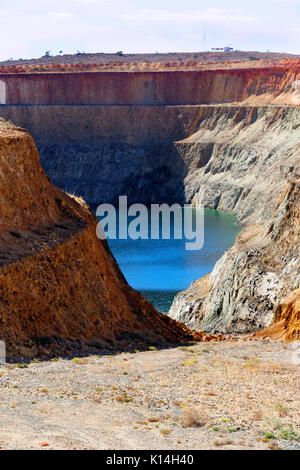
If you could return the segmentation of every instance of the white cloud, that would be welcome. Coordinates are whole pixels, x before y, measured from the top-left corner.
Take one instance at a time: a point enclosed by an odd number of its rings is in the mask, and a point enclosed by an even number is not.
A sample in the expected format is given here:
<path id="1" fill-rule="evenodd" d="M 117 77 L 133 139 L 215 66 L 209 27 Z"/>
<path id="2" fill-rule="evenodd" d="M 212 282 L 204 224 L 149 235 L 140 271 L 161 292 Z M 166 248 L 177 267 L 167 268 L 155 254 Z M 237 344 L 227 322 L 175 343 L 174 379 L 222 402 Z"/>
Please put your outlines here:
<path id="1" fill-rule="evenodd" d="M 235 14 L 230 11 L 227 11 L 223 9 L 207 8 L 208 9 L 196 10 L 190 10 L 176 11 L 170 10 L 148 9 L 142 9 L 133 11 L 122 15 L 123 19 L 127 20 L 145 22 L 149 21 L 156 22 L 174 22 L 179 24 L 194 23 L 202 21 L 219 22 L 223 23 L 225 22 L 229 23 L 238 22 L 249 23 L 258 22 L 261 20 L 257 17 Z"/>
<path id="2" fill-rule="evenodd" d="M 78 18 L 78 15 L 72 13 L 64 12 L 51 12 L 50 15 L 53 18 L 59 20 L 67 20 L 71 19 Z"/>

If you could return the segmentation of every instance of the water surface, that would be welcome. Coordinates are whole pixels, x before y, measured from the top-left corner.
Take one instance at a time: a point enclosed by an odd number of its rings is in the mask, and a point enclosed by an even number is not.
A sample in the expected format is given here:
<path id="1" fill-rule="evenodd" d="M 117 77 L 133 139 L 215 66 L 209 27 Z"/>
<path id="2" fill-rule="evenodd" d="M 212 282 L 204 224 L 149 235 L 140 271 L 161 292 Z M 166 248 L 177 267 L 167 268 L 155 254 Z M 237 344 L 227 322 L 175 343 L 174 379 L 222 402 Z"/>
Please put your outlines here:
<path id="1" fill-rule="evenodd" d="M 195 280 L 210 272 L 216 262 L 228 248 L 232 246 L 237 235 L 242 228 L 237 225 L 234 216 L 205 208 L 205 216 L 204 247 L 199 251 L 186 251 L 185 246 L 186 240 L 176 240 L 172 238 L 168 240 L 129 240 L 108 240 L 111 249 L 119 265 L 129 284 L 143 294 L 160 311 L 166 313 L 169 309 L 176 293 L 187 288 Z"/>

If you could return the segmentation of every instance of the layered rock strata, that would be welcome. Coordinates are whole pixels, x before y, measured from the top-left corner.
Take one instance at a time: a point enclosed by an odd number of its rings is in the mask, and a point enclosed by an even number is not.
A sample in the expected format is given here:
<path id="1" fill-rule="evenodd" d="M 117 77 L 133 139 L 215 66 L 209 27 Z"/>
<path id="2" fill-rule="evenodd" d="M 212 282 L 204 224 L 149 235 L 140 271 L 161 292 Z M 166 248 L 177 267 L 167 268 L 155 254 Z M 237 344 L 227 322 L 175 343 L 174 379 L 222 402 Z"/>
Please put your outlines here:
<path id="1" fill-rule="evenodd" d="M 280 323 L 280 328 L 276 328 L 286 340 L 294 340 L 300 338 L 300 323 L 299 296 L 300 272 L 300 181 L 293 180 L 288 183 L 271 218 L 267 225 L 260 223 L 251 224 L 239 235 L 234 246 L 219 260 L 211 274 L 197 281 L 186 291 L 179 294 L 175 297 L 170 313 L 173 318 L 185 322 L 190 328 L 200 328 L 212 332 L 247 332 L 267 327 Z"/>
<path id="2" fill-rule="evenodd" d="M 240 219 L 245 219 L 254 212 L 263 217 L 270 216 L 275 207 L 278 194 L 288 178 L 300 176 L 298 153 L 300 137 L 300 111 L 299 107 L 265 106 L 229 106 L 172 106 L 168 107 L 146 106 L 136 107 L 104 106 L 14 106 L 0 107 L 0 112 L 7 119 L 29 129 L 36 141 L 44 168 L 53 182 L 65 190 L 82 196 L 91 204 L 102 202 L 115 202 L 119 195 L 128 195 L 131 202 L 155 203 L 170 202 L 191 202 L 235 214 Z"/>

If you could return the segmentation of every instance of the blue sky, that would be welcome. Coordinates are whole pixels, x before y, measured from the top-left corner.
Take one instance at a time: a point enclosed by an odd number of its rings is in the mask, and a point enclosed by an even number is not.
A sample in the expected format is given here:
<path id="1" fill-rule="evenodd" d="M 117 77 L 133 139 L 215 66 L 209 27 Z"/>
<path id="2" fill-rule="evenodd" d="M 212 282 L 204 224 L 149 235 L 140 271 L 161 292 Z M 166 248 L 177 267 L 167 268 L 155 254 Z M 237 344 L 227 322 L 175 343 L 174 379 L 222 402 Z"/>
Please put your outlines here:
<path id="1" fill-rule="evenodd" d="M 206 24 L 206 49 L 230 45 L 236 49 L 265 51 L 269 49 L 273 51 L 300 53 L 300 0 L 277 0 L 225 1 L 211 0 L 206 2 L 193 0 L 55 0 L 0 0 L 0 59 L 40 57 L 48 49 L 55 55 L 60 49 L 67 53 L 73 53 L 78 51 L 93 52 L 114 52 L 120 50 L 127 52 L 136 52 L 199 51 L 203 50 L 203 25 Z"/>

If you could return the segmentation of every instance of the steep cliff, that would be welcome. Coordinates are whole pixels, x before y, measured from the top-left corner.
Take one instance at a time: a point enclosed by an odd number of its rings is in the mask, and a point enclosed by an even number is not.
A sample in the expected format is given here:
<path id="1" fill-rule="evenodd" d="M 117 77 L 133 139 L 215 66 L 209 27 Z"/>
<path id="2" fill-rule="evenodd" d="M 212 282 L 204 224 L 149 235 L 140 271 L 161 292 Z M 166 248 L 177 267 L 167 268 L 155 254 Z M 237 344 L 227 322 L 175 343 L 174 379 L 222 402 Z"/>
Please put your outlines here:
<path id="1" fill-rule="evenodd" d="M 180 106 L 96 106 L 0 106 L 0 114 L 6 119 L 28 129 L 37 143 L 42 164 L 47 174 L 56 185 L 63 189 L 81 196 L 91 204 L 115 201 L 119 195 L 127 194 L 133 202 L 162 202 L 170 200 L 170 197 L 178 201 L 184 201 L 182 181 L 186 173 L 182 159 L 175 149 L 173 141 L 187 137 L 191 133 L 198 115 L 198 107 Z"/>
<path id="2" fill-rule="evenodd" d="M 44 169 L 53 182 L 63 189 L 82 196 L 91 204 L 115 201 L 120 194 L 127 194 L 132 202 L 178 202 L 191 201 L 196 204 L 203 203 L 208 207 L 234 213 L 239 219 L 246 218 L 259 208 L 264 217 L 266 209 L 270 215 L 275 206 L 279 187 L 283 186 L 287 178 L 300 175 L 298 153 L 300 108 L 279 106 L 211 106 L 0 106 L 0 115 L 29 130 L 36 141 Z M 267 178 L 269 185 L 264 184 Z"/>
<path id="3" fill-rule="evenodd" d="M 206 109 L 200 110 L 201 117 L 193 135 L 175 144 L 188 169 L 184 182 L 185 198 L 193 203 L 235 214 L 246 227 L 237 240 L 235 245 L 216 265 L 212 273 L 197 281 L 186 291 L 176 296 L 170 311 L 171 317 L 184 322 L 192 328 L 201 328 L 208 331 L 241 332 L 268 327 L 273 320 L 278 318 L 281 303 L 288 294 L 299 287 L 299 185 L 297 181 L 300 175 L 299 118 L 299 107 L 251 107 L 227 107 L 222 110 L 216 106 L 209 114 Z M 296 310 L 293 315 L 286 315 L 285 338 L 297 337 L 297 333 L 286 334 L 292 324 L 291 331 L 297 331 L 295 324 L 298 315 Z M 292 181 L 278 209 L 278 199 L 288 180 Z M 287 234 L 284 239 L 275 234 L 274 230 Z M 294 228 L 290 229 L 291 222 Z"/>
<path id="4" fill-rule="evenodd" d="M 271 103 L 284 104 L 290 104 L 293 83 L 300 75 L 300 69 L 299 62 L 290 62 L 285 63 L 271 64 L 266 66 L 242 68 L 237 64 L 229 69 L 224 66 L 218 69 L 206 67 L 202 70 L 178 70 L 168 71 L 121 71 L 67 72 L 4 73 L 0 74 L 0 79 L 5 85 L 5 104 L 73 105 L 186 105 L 243 102 L 257 104 Z"/>
<path id="5" fill-rule="evenodd" d="M 288 178 L 295 178 L 300 177 L 300 162 L 299 158 L 300 148 L 300 107 L 239 107 L 227 106 L 223 108 L 216 106 L 200 108 L 193 134 L 181 141 L 175 143 L 178 154 L 182 156 L 187 173 L 184 180 L 185 196 L 186 200 L 196 205 L 202 204 L 206 207 L 232 213 L 245 223 L 249 223 L 249 219 L 267 221 L 276 207 L 278 196 L 282 190 Z"/>
<path id="6" fill-rule="evenodd" d="M 277 325 L 281 325 L 281 329 L 284 334 L 284 339 L 287 341 L 300 340 L 300 289 L 297 289 L 283 299 L 281 303 L 278 307 L 275 313 L 274 324 L 273 328 Z"/>
<path id="7" fill-rule="evenodd" d="M 10 355 L 21 356 L 58 352 L 66 353 L 92 343 L 104 346 L 121 341 L 129 343 L 138 340 L 142 342 L 187 340 L 193 337 L 187 328 L 160 314 L 140 295 L 128 286 L 113 257 L 106 242 L 101 242 L 96 236 L 96 219 L 88 206 L 71 198 L 51 184 L 40 166 L 38 153 L 33 140 L 24 130 L 2 123 L 0 127 L 0 215 L 1 219 L 0 234 L 0 339 L 5 341 Z"/>
<path id="8" fill-rule="evenodd" d="M 192 328 L 201 328 L 207 331 L 238 332 L 246 332 L 265 327 L 280 322 L 280 328 L 274 329 L 282 332 L 281 336 L 288 340 L 299 339 L 300 324 L 299 319 L 299 293 L 300 277 L 300 181 L 293 180 L 288 184 L 267 226 L 262 223 L 251 224 L 239 235 L 234 246 L 221 258 L 210 275 L 197 281 L 186 291 L 177 295 L 170 311 L 172 318 L 183 321 Z"/>

